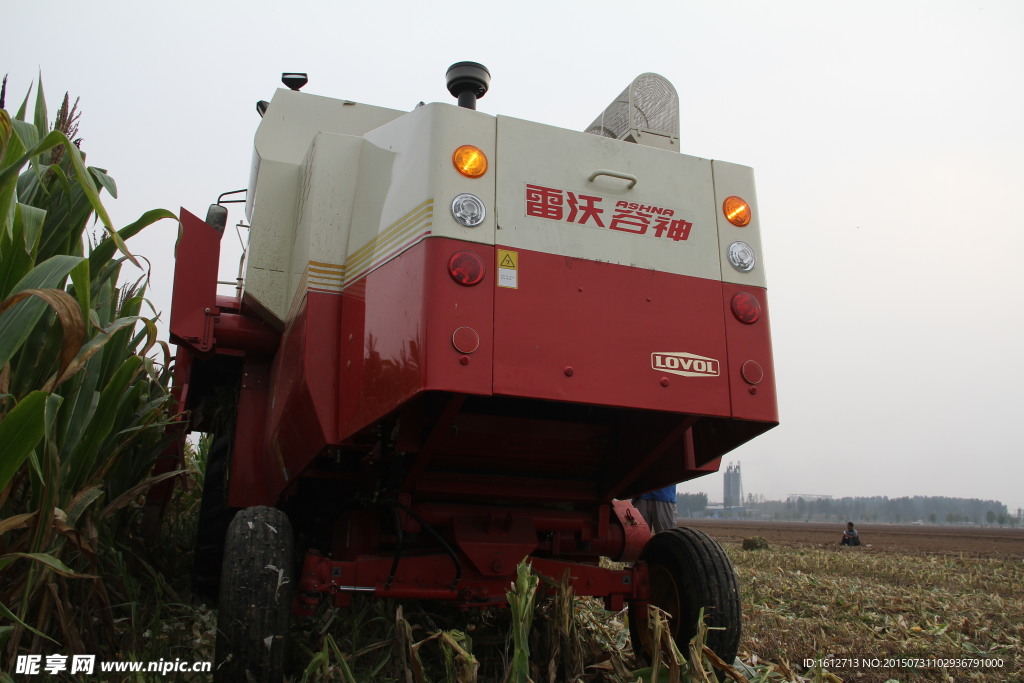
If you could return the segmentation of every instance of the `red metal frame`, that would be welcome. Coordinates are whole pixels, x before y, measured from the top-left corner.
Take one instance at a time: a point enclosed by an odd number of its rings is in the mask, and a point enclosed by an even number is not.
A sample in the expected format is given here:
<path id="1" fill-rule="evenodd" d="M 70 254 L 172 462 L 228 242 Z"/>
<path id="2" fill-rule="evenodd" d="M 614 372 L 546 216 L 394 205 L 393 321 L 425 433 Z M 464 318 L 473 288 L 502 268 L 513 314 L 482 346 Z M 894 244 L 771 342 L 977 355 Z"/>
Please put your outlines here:
<path id="1" fill-rule="evenodd" d="M 449 600 L 465 607 L 479 607 L 505 604 L 510 579 L 514 573 L 496 578 L 466 572 L 455 582 L 451 560 L 447 556 L 433 555 L 407 558 L 400 563 L 401 571 L 390 586 L 385 582 L 394 560 L 384 557 L 366 559 L 356 562 L 333 561 L 313 551 L 306 555 L 292 612 L 311 617 L 323 594 L 329 596 L 336 607 L 347 607 L 355 593 L 370 593 L 379 598 Z M 547 558 L 533 557 L 528 560 L 534 571 L 556 582 L 567 575 L 576 595 L 604 598 L 606 609 L 617 611 L 622 609 L 625 601 L 645 603 L 650 599 L 648 571 L 645 563 L 639 562 L 620 570 Z M 409 581 L 405 576 L 417 576 L 416 581 Z"/>
<path id="2" fill-rule="evenodd" d="M 294 609 L 306 615 L 318 603 L 320 594 L 330 595 L 336 606 L 346 606 L 354 593 L 365 592 L 381 597 L 453 600 L 464 606 L 484 606 L 504 603 L 510 579 L 515 576 L 518 563 L 528 557 L 535 571 L 556 580 L 567 574 L 577 594 L 604 597 L 609 609 L 620 610 L 624 600 L 648 600 L 647 568 L 640 562 L 625 570 L 598 567 L 598 558 L 604 556 L 620 561 L 634 562 L 650 536 L 649 527 L 628 501 L 615 501 L 609 506 L 599 506 L 595 514 L 547 509 L 509 509 L 451 504 L 425 504 L 398 516 L 405 534 L 421 533 L 423 525 L 450 530 L 452 538 L 446 553 L 418 554 L 414 548 L 407 556 L 398 548 L 390 554 L 357 554 L 348 546 L 337 550 L 345 559 L 331 559 L 314 550 L 307 553 L 300 576 Z"/>

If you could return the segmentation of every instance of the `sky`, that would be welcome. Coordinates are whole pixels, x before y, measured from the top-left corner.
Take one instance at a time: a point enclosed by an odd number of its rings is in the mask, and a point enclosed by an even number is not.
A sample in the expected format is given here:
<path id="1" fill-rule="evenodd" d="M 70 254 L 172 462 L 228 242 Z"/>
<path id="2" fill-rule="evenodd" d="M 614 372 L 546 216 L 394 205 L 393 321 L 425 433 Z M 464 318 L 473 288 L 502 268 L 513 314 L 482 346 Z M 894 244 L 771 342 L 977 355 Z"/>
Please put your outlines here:
<path id="1" fill-rule="evenodd" d="M 1024 506 L 1024 357 L 1020 270 L 1024 265 L 1024 4 L 1016 0 L 815 2 L 533 2 L 196 2 L 154 3 L 98 1 L 89 5 L 39 0 L 10 4 L 1 11 L 8 29 L 0 46 L 0 73 L 8 73 L 7 109 L 15 110 L 40 71 L 52 115 L 65 91 L 80 99 L 80 134 L 90 164 L 104 168 L 117 180 L 119 199 L 105 202 L 118 228 L 151 208 L 185 209 L 202 216 L 219 193 L 247 186 L 258 99 L 270 100 L 283 71 L 308 71 L 307 92 L 405 110 L 422 101 L 452 102 L 443 79 L 448 66 L 463 59 L 482 62 L 492 73 L 491 87 L 478 109 L 581 131 L 638 74 L 652 70 L 671 80 L 679 94 L 683 153 L 749 165 L 755 170 L 770 305 L 781 425 L 722 459 L 742 464 L 744 491 L 777 500 L 793 493 L 857 496 L 935 495 L 999 500 L 1013 511 Z M 157 309 L 169 314 L 175 223 L 164 220 L 128 243 L 152 263 L 151 297 Z M 241 250 L 229 227 L 222 257 L 222 279 L 233 279 Z M 679 490 L 722 498 L 721 473 L 687 483 Z M 244 216 L 234 207 L 228 226 Z"/>

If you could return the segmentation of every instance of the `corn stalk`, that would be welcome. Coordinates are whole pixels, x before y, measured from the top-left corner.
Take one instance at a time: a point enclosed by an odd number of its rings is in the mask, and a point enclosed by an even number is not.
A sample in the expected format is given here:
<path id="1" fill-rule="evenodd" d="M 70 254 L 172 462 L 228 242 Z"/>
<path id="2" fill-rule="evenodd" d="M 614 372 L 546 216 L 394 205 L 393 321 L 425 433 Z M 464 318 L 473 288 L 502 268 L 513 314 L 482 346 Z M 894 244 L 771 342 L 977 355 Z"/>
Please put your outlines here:
<path id="1" fill-rule="evenodd" d="M 119 287 L 122 263 L 140 263 L 124 242 L 156 220 L 175 217 L 165 209 L 147 212 L 135 222 L 116 231 L 98 195 L 104 190 L 116 198 L 116 184 L 103 170 L 85 166 L 83 154 L 67 135 L 77 130 L 78 114 L 66 97 L 55 128 L 50 129 L 40 80 L 31 122 L 28 118 L 29 92 L 15 117 L 0 109 L 0 486 L 0 630 L 0 647 L 10 663 L 18 652 L 40 652 L 46 640 L 51 651 L 93 651 L 113 638 L 112 586 L 102 580 L 109 550 L 128 541 L 139 500 L 158 479 L 149 475 L 153 460 L 166 443 L 165 428 L 173 419 L 168 391 L 169 348 L 157 339 L 155 320 L 143 314 L 148 276 Z M 85 232 L 93 219 L 101 221 L 105 236 L 93 245 Z"/>
<path id="2" fill-rule="evenodd" d="M 539 580 L 530 563 L 525 559 L 517 566 L 517 579 L 506 594 L 511 614 L 511 625 L 513 645 L 512 661 L 505 678 L 505 683 L 533 683 L 530 674 L 530 650 L 529 639 L 535 613 L 536 596 Z"/>

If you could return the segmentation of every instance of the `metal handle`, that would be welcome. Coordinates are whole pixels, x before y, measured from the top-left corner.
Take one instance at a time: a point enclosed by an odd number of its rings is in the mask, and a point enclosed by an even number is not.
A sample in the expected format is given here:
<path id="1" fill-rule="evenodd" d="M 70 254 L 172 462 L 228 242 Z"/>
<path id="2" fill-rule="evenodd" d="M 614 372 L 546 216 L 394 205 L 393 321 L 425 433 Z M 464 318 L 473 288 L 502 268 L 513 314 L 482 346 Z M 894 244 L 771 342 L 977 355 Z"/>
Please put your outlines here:
<path id="1" fill-rule="evenodd" d="M 628 189 L 632 189 L 637 184 L 638 180 L 636 176 L 626 173 L 604 169 L 600 169 L 591 174 L 588 179 L 589 182 L 593 182 L 598 176 L 607 176 L 629 181 Z"/>

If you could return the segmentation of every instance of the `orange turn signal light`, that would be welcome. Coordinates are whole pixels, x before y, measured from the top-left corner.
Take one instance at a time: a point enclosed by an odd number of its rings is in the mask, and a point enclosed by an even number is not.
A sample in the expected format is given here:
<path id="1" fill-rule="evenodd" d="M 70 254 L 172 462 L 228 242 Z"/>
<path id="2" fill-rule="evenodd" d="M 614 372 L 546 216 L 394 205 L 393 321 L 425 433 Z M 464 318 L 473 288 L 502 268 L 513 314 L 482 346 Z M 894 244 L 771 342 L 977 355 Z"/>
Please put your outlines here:
<path id="1" fill-rule="evenodd" d="M 465 177 L 472 178 L 478 178 L 482 176 L 486 173 L 488 166 L 487 157 L 481 149 L 472 145 L 462 145 L 455 150 L 452 157 L 452 162 L 456 170 Z"/>
<path id="2" fill-rule="evenodd" d="M 728 196 L 723 203 L 723 213 L 729 222 L 738 227 L 743 227 L 749 224 L 751 219 L 751 209 L 748 203 L 743 199 L 737 196 Z"/>

